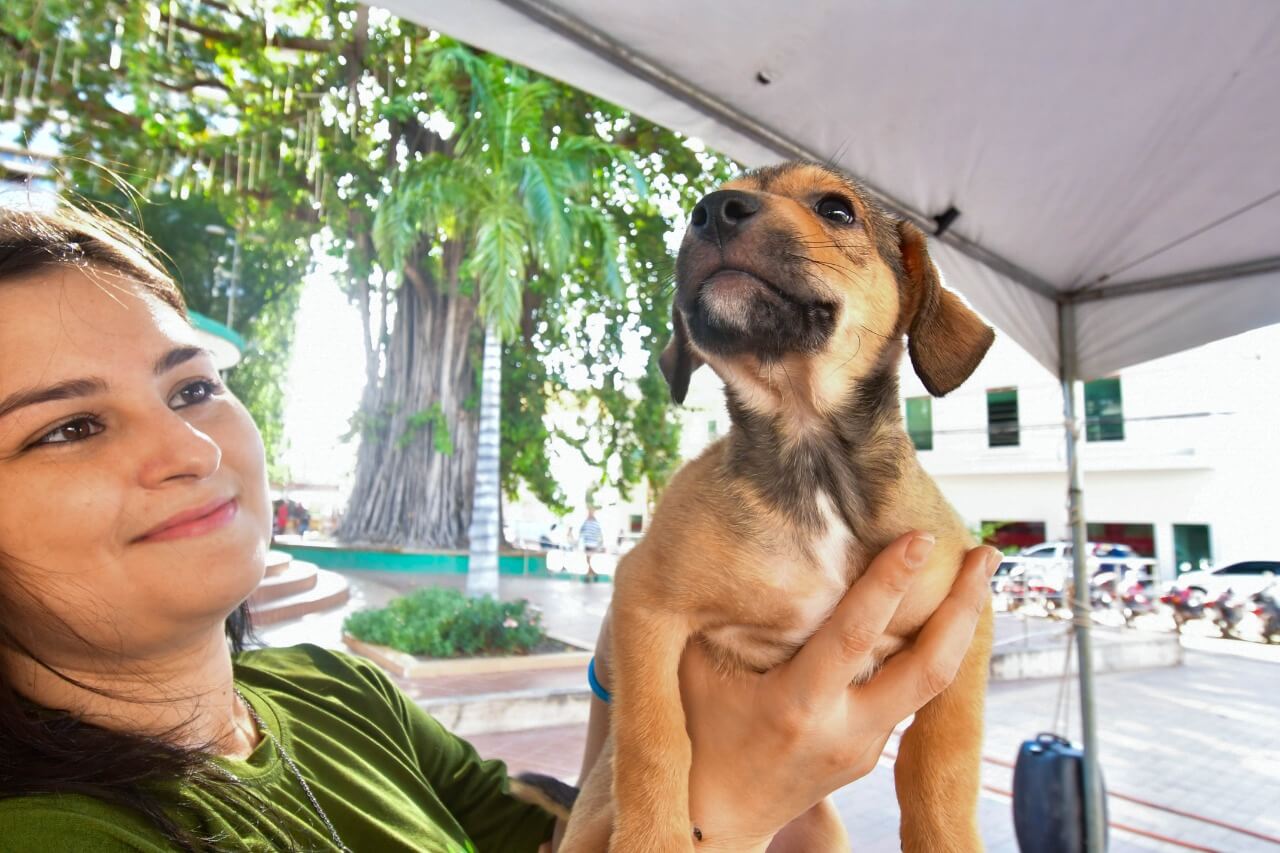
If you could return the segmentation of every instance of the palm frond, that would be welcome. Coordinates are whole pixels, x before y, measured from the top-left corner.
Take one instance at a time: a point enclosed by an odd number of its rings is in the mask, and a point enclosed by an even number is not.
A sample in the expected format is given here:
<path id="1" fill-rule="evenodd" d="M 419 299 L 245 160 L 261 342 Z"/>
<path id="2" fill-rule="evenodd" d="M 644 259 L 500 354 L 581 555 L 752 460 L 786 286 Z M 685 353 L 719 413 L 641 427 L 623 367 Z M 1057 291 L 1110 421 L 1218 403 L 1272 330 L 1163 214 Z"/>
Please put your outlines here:
<path id="1" fill-rule="evenodd" d="M 525 237 L 529 230 L 520 209 L 507 204 L 496 204 L 482 211 L 478 218 L 480 224 L 477 230 L 475 246 L 468 263 L 467 271 L 473 275 L 478 286 L 480 314 L 488 320 L 495 322 L 504 340 L 509 340 L 519 329 L 522 308 L 523 280 L 527 251 Z"/>
<path id="2" fill-rule="evenodd" d="M 568 262 L 574 241 L 573 227 L 565 209 L 565 197 L 573 191 L 574 180 L 566 162 L 553 157 L 528 157 L 523 162 L 520 192 L 537 240 L 535 252 L 539 259 L 554 269 L 562 269 Z"/>

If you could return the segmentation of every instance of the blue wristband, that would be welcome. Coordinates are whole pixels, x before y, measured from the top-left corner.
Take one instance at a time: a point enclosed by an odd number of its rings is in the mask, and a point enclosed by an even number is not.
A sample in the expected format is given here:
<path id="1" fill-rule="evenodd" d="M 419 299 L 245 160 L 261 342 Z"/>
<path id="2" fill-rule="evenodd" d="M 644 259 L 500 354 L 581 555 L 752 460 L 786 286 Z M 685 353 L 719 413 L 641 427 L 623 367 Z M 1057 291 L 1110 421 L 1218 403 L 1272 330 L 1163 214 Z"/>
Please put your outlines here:
<path id="1" fill-rule="evenodd" d="M 603 702 L 607 704 L 611 702 L 611 695 L 600 683 L 596 675 L 595 668 L 595 660 L 594 656 L 588 664 L 587 673 L 587 679 L 593 693 Z"/>

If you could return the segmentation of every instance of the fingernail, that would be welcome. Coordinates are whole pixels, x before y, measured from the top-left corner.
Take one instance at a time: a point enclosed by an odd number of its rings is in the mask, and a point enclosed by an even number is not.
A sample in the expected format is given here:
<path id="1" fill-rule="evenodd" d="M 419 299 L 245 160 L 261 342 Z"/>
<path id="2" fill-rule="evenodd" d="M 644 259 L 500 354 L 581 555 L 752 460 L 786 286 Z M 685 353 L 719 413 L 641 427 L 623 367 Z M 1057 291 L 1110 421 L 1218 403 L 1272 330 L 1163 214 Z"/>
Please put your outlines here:
<path id="1" fill-rule="evenodd" d="M 986 571 L 988 578 L 992 577 L 1003 560 L 1003 554 L 995 549 L 991 549 L 988 554 L 987 559 Z"/>
<path id="2" fill-rule="evenodd" d="M 926 533 L 917 533 L 912 539 L 905 550 L 905 561 L 909 568 L 918 569 L 924 565 L 935 544 L 936 540 L 933 535 Z"/>

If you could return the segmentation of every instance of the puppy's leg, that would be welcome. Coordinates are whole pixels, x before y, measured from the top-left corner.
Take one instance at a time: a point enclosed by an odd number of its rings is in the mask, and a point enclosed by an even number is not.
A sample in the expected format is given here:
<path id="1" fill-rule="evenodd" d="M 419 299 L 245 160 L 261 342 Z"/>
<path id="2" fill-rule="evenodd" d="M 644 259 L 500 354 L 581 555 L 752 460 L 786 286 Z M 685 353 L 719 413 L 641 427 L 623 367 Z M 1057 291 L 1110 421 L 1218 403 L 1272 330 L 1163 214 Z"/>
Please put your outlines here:
<path id="1" fill-rule="evenodd" d="M 560 853 L 605 853 L 609 848 L 609 838 L 613 827 L 614 813 L 612 799 L 613 753 L 612 737 L 606 740 L 599 756 L 581 787 L 581 791 L 572 809 L 562 842 L 559 848 Z"/>
<path id="2" fill-rule="evenodd" d="M 850 844 L 845 828 L 833 803 L 827 797 L 778 833 L 769 846 L 767 853 L 850 853 Z"/>
<path id="3" fill-rule="evenodd" d="M 895 781 L 901 812 L 901 840 L 904 853 L 970 853 L 984 849 L 977 827 L 977 809 L 979 796 L 984 702 L 992 637 L 992 612 L 989 604 L 981 619 L 972 644 L 952 684 L 919 711 L 902 739 L 895 767 Z"/>
<path id="4" fill-rule="evenodd" d="M 619 597 L 615 594 L 612 634 L 614 646 L 614 693 L 611 721 L 614 756 L 613 790 L 615 815 L 611 849 L 614 853 L 689 853 L 694 847 L 688 808 L 688 784 L 692 751 L 687 735 L 678 682 L 679 661 L 688 639 L 688 627 L 684 618 L 637 607 L 618 607 Z"/>

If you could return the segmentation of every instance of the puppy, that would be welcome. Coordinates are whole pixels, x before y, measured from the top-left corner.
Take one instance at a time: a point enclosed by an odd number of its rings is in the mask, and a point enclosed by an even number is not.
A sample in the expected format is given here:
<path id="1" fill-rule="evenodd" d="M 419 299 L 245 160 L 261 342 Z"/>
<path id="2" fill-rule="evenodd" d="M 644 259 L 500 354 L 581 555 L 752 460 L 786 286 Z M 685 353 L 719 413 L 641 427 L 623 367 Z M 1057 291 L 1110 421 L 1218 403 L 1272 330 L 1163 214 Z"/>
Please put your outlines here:
<path id="1" fill-rule="evenodd" d="M 904 335 L 914 369 L 932 395 L 948 394 L 971 374 L 993 341 L 993 332 L 953 294 L 942 288 L 919 229 L 883 213 L 856 183 L 829 168 L 795 162 L 749 173 L 705 197 L 695 208 L 678 256 L 671 342 L 659 359 L 675 401 L 683 402 L 692 372 L 707 364 L 724 380 L 732 429 L 671 479 L 645 537 L 617 568 L 611 627 L 613 690 L 610 737 L 573 810 L 562 851 L 569 853 L 663 853 L 694 850 L 694 831 L 688 811 L 689 748 L 676 673 L 686 643 L 699 641 L 722 669 L 763 672 L 789 659 L 825 620 L 851 584 L 884 546 L 912 528 L 932 532 L 938 541 L 875 652 L 876 666 L 910 641 L 947 594 L 964 554 L 974 544 L 963 524 L 919 465 L 901 420 L 897 379 Z M 919 711 L 901 743 L 895 770 L 903 849 L 911 853 L 981 850 L 976 824 L 983 703 L 991 638 L 989 608 L 952 686 Z M 812 850 L 848 850 L 847 838 L 829 801 L 821 809 Z"/>

